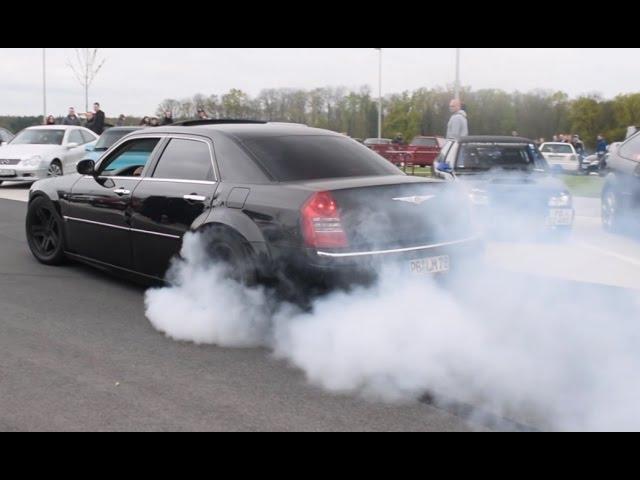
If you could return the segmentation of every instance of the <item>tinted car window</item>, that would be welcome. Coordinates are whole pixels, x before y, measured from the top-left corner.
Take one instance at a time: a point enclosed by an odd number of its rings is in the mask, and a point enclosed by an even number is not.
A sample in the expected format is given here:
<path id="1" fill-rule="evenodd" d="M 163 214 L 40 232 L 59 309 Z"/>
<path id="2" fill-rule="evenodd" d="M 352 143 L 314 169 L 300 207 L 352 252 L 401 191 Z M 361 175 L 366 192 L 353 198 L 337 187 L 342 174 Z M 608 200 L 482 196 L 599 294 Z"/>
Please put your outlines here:
<path id="1" fill-rule="evenodd" d="M 568 144 L 547 144 L 542 146 L 542 153 L 569 154 L 573 154 L 574 152 L 572 146 Z"/>
<path id="2" fill-rule="evenodd" d="M 100 174 L 104 176 L 137 176 L 141 173 L 140 169 L 145 167 L 151 157 L 154 150 L 160 141 L 160 139 L 150 138 L 132 140 L 124 144 L 100 165 Z"/>
<path id="3" fill-rule="evenodd" d="M 75 143 L 79 145 L 81 145 L 85 143 L 84 139 L 81 133 L 81 131 L 76 129 L 77 130 L 72 130 L 69 135 L 68 143 Z"/>
<path id="4" fill-rule="evenodd" d="M 153 175 L 154 179 L 155 178 L 201 181 L 209 181 L 213 180 L 213 167 L 209 148 L 207 144 L 201 141 L 177 139 L 172 139 L 164 151 Z"/>
<path id="5" fill-rule="evenodd" d="M 95 149 L 97 151 L 105 151 L 107 150 L 125 136 L 133 132 L 130 130 L 115 130 L 111 129 L 106 131 L 101 135 L 96 144 Z"/>
<path id="6" fill-rule="evenodd" d="M 371 150 L 358 143 L 347 138 L 334 136 L 314 136 L 298 135 L 296 136 L 274 137 L 244 140 L 245 145 L 252 151 L 265 170 L 277 181 L 291 181 L 368 176 L 398 175 L 400 171 L 389 162 Z"/>
<path id="7" fill-rule="evenodd" d="M 546 165 L 541 156 L 537 154 L 535 147 L 531 145 L 462 144 L 459 150 L 456 165 L 456 170 L 471 171 L 488 171 L 492 169 L 525 170 L 544 169 Z"/>
<path id="8" fill-rule="evenodd" d="M 640 161 L 640 134 L 639 134 L 629 140 L 621 146 L 619 150 L 619 154 L 623 157 L 633 160 Z"/>
<path id="9" fill-rule="evenodd" d="M 431 147 L 438 147 L 439 145 L 437 139 L 433 138 L 418 138 L 413 140 L 411 144 L 412 146 Z"/>

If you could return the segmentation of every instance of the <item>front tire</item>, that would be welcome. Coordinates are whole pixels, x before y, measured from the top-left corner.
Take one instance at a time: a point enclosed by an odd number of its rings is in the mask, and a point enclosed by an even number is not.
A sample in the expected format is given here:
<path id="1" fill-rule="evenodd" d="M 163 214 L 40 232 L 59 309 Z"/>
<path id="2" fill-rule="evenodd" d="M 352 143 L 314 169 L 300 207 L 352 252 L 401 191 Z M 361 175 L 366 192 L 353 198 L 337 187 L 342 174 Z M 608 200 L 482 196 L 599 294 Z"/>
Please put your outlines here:
<path id="1" fill-rule="evenodd" d="M 28 244 L 31 251 L 35 258 L 41 263 L 48 265 L 59 265 L 64 263 L 65 257 L 64 253 L 65 249 L 64 224 L 63 220 L 60 216 L 51 202 L 47 199 L 43 197 L 38 197 L 31 202 L 28 209 L 26 224 L 26 232 Z"/>
<path id="2" fill-rule="evenodd" d="M 63 176 L 64 174 L 63 168 L 61 162 L 57 160 L 54 160 L 50 165 L 47 174 L 48 177 L 56 177 Z"/>

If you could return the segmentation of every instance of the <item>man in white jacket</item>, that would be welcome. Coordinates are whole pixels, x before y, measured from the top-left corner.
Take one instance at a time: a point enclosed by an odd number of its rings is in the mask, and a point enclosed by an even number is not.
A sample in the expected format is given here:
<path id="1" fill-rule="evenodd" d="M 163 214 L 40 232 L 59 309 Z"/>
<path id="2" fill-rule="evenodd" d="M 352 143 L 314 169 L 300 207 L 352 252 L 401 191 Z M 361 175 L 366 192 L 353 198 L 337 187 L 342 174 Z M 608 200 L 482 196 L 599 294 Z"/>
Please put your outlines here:
<path id="1" fill-rule="evenodd" d="M 446 138 L 458 140 L 469 135 L 467 115 L 465 111 L 462 108 L 461 100 L 455 99 L 450 102 L 450 110 L 452 114 L 448 124 Z"/>

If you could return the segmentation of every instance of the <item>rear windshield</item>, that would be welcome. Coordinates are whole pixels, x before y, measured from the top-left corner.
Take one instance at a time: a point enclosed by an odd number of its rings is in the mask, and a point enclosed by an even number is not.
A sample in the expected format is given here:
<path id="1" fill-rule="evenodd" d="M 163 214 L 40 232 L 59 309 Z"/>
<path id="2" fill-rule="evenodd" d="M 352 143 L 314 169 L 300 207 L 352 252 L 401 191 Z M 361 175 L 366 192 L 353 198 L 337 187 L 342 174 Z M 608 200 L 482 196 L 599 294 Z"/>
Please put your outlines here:
<path id="1" fill-rule="evenodd" d="M 245 139 L 244 143 L 252 152 L 263 167 L 275 180 L 283 182 L 335 178 L 370 176 L 399 175 L 400 171 L 394 166 L 376 153 L 351 139 L 333 136 L 310 136 L 299 135 L 293 136 Z"/>
<path id="2" fill-rule="evenodd" d="M 571 145 L 567 144 L 547 144 L 542 147 L 541 151 L 544 153 L 569 154 L 573 154 L 574 153 Z"/>
<path id="3" fill-rule="evenodd" d="M 436 147 L 440 146 L 436 138 L 417 138 L 412 141 L 411 145 L 413 146 L 428 147 Z"/>
<path id="4" fill-rule="evenodd" d="M 95 146 L 95 150 L 102 150 L 106 151 L 117 142 L 125 136 L 134 132 L 131 130 L 124 130 L 126 131 L 118 130 L 106 130 L 100 137 Z"/>
<path id="5" fill-rule="evenodd" d="M 545 170 L 547 165 L 543 157 L 533 145 L 517 144 L 519 145 L 510 144 L 506 145 L 492 144 L 462 144 L 457 159 L 456 171 L 488 171 L 493 169 L 534 171 L 535 170 Z"/>

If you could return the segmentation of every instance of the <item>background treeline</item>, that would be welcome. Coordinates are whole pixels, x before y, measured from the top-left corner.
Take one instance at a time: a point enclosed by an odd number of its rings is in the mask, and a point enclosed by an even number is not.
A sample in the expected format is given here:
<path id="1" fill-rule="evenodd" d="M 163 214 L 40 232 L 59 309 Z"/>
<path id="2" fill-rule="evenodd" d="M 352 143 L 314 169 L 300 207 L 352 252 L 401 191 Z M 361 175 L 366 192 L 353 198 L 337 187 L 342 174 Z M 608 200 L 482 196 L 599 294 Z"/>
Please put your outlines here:
<path id="1" fill-rule="evenodd" d="M 471 134 L 511 134 L 514 130 L 526 137 L 551 139 L 555 133 L 577 133 L 592 147 L 597 135 L 602 133 L 611 141 L 624 139 L 626 128 L 631 125 L 640 125 L 640 94 L 621 95 L 611 100 L 594 94 L 571 99 L 564 92 L 534 91 L 526 93 L 487 89 L 474 91 L 467 89 L 462 96 L 469 116 Z M 311 90 L 287 89 L 268 89 L 253 98 L 243 91 L 234 89 L 223 95 L 199 95 L 186 99 L 166 99 L 158 108 L 157 115 L 161 115 L 163 111 L 170 110 L 175 118 L 195 118 L 197 107 L 203 106 L 211 118 L 257 119 L 301 123 L 345 133 L 357 138 L 377 137 L 377 99 L 367 87 L 355 91 L 342 88 L 322 88 Z M 452 94 L 446 88 L 422 89 L 389 95 L 384 99 L 384 136 L 390 138 L 401 132 L 408 140 L 417 135 L 444 135 L 450 114 L 448 107 Z"/>
<path id="2" fill-rule="evenodd" d="M 610 141 L 622 140 L 629 125 L 640 125 L 640 93 L 621 95 L 613 99 L 606 99 L 594 94 L 572 99 L 565 93 L 548 91 L 513 92 L 491 89 L 477 90 L 465 89 L 463 98 L 469 117 L 471 134 L 510 134 L 513 130 L 526 137 L 551 139 L 554 134 L 578 133 L 592 147 L 596 137 L 601 132 Z M 345 133 L 356 138 L 377 137 L 377 99 L 367 86 L 356 90 L 339 87 L 308 90 L 282 88 L 264 90 L 254 98 L 241 90 L 233 89 L 222 95 L 195 95 L 191 98 L 163 100 L 154 114 L 160 118 L 165 110 L 171 111 L 175 119 L 196 118 L 197 107 L 203 107 L 211 118 L 256 119 L 300 123 Z M 449 115 L 448 105 L 452 96 L 451 91 L 444 88 L 421 89 L 386 96 L 384 100 L 384 123 L 383 136 L 390 138 L 400 132 L 409 140 L 417 135 L 444 135 Z M 27 126 L 42 123 L 42 117 L 0 117 L 0 125 L 16 132 Z M 133 126 L 139 123 L 140 117 L 128 117 L 126 123 Z M 111 112 L 106 104 L 107 113 L 114 123 L 119 112 Z"/>

